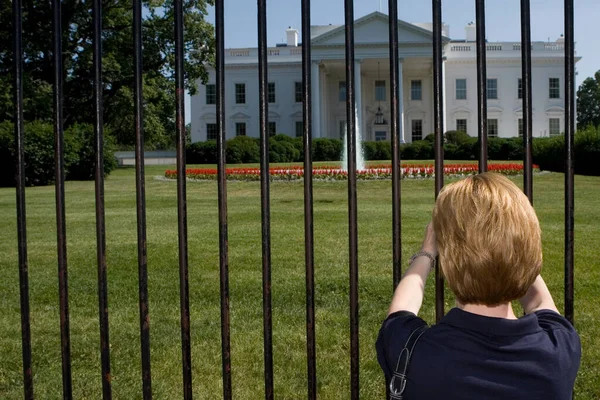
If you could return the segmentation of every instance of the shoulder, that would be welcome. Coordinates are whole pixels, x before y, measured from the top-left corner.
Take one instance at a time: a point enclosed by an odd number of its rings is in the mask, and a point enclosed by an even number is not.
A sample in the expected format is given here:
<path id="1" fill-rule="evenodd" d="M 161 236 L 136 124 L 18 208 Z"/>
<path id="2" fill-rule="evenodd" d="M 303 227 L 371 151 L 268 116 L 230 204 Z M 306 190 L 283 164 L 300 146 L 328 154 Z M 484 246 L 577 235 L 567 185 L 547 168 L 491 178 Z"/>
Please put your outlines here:
<path id="1" fill-rule="evenodd" d="M 575 358 L 578 365 L 581 355 L 581 345 L 579 335 L 571 323 L 567 319 L 556 312 L 551 310 L 539 310 L 534 313 L 537 316 L 539 325 L 545 332 L 556 349 L 570 358 Z"/>
<path id="2" fill-rule="evenodd" d="M 423 326 L 427 326 L 427 323 L 413 313 L 408 311 L 399 311 L 389 315 L 382 324 L 376 344 L 377 356 L 379 363 L 383 370 L 386 376 L 390 376 L 397 358 L 405 345 L 411 333 L 416 329 Z"/>
<path id="3" fill-rule="evenodd" d="M 560 334 L 568 336 L 575 340 L 579 341 L 579 337 L 574 327 L 565 317 L 554 311 L 545 309 L 536 311 L 534 313 L 537 317 L 539 325 L 547 334 Z"/>

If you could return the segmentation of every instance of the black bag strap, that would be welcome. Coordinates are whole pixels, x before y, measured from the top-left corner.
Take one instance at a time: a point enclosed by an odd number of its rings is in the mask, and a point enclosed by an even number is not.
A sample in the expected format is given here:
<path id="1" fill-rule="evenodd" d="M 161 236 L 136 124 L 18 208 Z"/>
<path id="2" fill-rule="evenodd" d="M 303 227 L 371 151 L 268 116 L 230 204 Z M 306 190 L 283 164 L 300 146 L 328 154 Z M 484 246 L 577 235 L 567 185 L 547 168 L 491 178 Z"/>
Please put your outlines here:
<path id="1" fill-rule="evenodd" d="M 402 400 L 404 391 L 406 386 L 406 376 L 410 360 L 417 342 L 426 330 L 427 326 L 423 325 L 413 330 L 398 358 L 397 364 L 389 384 L 389 389 L 390 399 L 397 400 Z"/>

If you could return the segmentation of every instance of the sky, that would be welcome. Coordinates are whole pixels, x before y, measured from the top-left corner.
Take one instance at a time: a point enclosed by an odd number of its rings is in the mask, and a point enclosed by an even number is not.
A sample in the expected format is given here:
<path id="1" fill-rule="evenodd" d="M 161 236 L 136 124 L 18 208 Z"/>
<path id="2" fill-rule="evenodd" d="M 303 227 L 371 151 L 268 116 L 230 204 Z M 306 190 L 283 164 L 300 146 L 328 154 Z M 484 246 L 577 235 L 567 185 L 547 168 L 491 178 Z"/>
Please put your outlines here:
<path id="1" fill-rule="evenodd" d="M 600 0 L 575 0 L 575 39 L 577 56 L 583 58 L 576 64 L 577 78 L 577 86 L 600 69 L 600 47 L 593 30 L 596 25 L 600 14 Z M 249 0 L 225 0 L 225 48 L 257 47 L 257 2 Z M 486 34 L 488 41 L 520 41 L 520 0 L 487 0 L 486 5 Z M 531 0 L 531 41 L 555 41 L 564 31 L 564 0 Z M 267 0 L 267 46 L 285 42 L 285 30 L 290 26 L 301 32 L 301 0 Z M 442 5 L 442 21 L 450 26 L 450 39 L 465 39 L 464 26 L 475 19 L 475 0 L 443 0 Z M 311 5 L 311 25 L 344 24 L 344 0 L 312 0 Z M 398 0 L 398 19 L 412 23 L 432 21 L 431 1 L 417 0 Z M 376 10 L 388 14 L 387 0 L 354 0 L 355 20 Z M 186 97 L 186 122 L 191 118 L 189 96 Z M 214 7 L 209 7 L 208 20 L 213 24 L 215 19 Z"/>

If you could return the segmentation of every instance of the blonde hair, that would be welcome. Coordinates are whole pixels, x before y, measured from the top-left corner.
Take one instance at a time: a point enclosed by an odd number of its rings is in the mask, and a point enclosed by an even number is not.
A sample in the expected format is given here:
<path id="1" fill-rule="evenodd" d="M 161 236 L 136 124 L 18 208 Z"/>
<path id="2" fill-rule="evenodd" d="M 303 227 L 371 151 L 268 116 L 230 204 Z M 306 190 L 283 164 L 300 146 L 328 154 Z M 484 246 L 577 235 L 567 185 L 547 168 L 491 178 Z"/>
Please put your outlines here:
<path id="1" fill-rule="evenodd" d="M 527 198 L 515 184 L 502 175 L 491 173 L 482 173 L 448 185 L 440 192 L 434 209 L 432 222 L 436 235 L 441 269 L 458 301 L 463 304 L 479 304 L 494 306 L 523 297 L 540 272 L 542 264 L 541 234 L 538 220 L 534 210 Z"/>

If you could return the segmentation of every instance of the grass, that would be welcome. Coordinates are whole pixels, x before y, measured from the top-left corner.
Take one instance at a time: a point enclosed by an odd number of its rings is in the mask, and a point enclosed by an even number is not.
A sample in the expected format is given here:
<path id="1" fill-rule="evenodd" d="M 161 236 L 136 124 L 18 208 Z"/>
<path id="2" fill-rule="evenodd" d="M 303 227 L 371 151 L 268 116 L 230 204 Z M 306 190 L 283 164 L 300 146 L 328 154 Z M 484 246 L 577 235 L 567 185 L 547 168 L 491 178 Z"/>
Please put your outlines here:
<path id="1" fill-rule="evenodd" d="M 349 348 L 347 240 L 347 182 L 314 182 L 317 364 L 319 398 L 326 399 L 347 398 L 349 391 Z M 302 183 L 275 182 L 271 184 L 273 325 L 275 397 L 282 399 L 306 398 L 305 311 Z M 228 182 L 231 315 L 231 350 L 234 398 L 254 399 L 263 397 L 260 191 L 258 182 Z M 150 319 L 153 391 L 156 399 L 181 398 L 181 351 L 180 347 L 176 183 L 156 180 L 169 166 L 147 167 L 147 200 Z M 134 169 L 117 169 L 106 181 L 106 203 L 111 355 L 114 399 L 141 399 L 135 195 Z M 221 396 L 221 370 L 217 198 L 216 182 L 187 183 L 193 384 L 195 399 L 213 399 Z M 94 201 L 93 182 L 67 182 L 66 191 L 69 284 L 74 398 L 95 399 L 101 397 Z M 361 398 L 379 399 L 384 397 L 383 379 L 375 357 L 374 342 L 391 297 L 391 181 L 362 181 L 358 183 L 359 218 L 360 378 Z M 61 398 L 61 377 L 54 193 L 53 186 L 27 189 L 27 214 L 34 386 L 38 398 Z M 576 176 L 575 319 L 583 343 L 583 359 L 576 386 L 577 399 L 597 399 L 600 395 L 600 309 L 597 305 L 600 289 L 598 230 L 600 223 L 600 178 Z M 0 324 L 0 399 L 22 399 L 20 316 L 14 189 L 0 189 Z M 563 305 L 563 174 L 545 174 L 534 177 L 535 205 L 542 225 L 545 261 L 543 273 L 561 309 Z M 418 248 L 434 200 L 432 180 L 402 181 L 402 208 L 403 260 Z M 422 316 L 433 323 L 433 279 L 429 280 Z M 446 310 L 453 305 L 452 299 L 447 292 Z"/>

